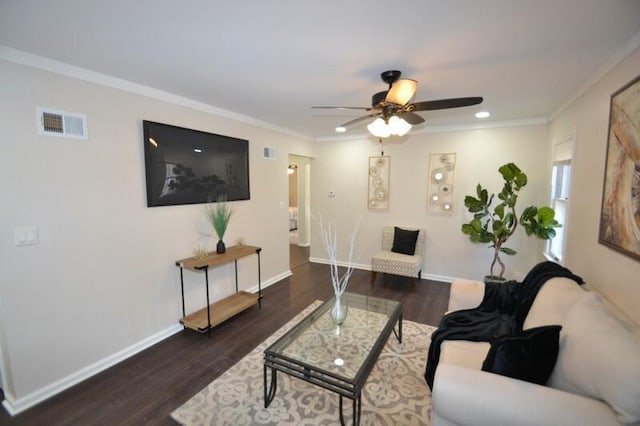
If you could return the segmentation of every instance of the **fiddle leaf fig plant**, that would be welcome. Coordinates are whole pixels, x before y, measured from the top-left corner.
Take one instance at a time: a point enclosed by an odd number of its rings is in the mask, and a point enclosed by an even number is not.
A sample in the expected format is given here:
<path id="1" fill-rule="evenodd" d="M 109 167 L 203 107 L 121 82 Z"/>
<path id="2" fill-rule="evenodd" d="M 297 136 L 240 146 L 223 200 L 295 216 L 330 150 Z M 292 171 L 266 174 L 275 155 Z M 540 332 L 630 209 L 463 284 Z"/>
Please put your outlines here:
<path id="1" fill-rule="evenodd" d="M 518 218 L 516 207 L 519 193 L 526 185 L 528 180 L 527 175 L 523 172 L 513 163 L 508 163 L 501 166 L 498 170 L 504 181 L 504 185 L 501 191 L 497 195 L 497 204 L 493 205 L 496 194 L 489 195 L 488 191 L 479 184 L 476 187 L 476 194 L 465 196 L 464 203 L 469 212 L 473 214 L 473 219 L 469 222 L 462 225 L 462 232 L 469 236 L 470 241 L 477 243 L 487 243 L 495 251 L 490 268 L 490 277 L 504 280 L 505 265 L 500 257 L 501 254 L 510 255 L 518 254 L 515 250 L 504 245 L 515 232 L 520 224 L 528 236 L 534 235 L 542 240 L 549 240 L 556 235 L 555 228 L 562 226 L 555 219 L 555 213 L 552 208 L 531 206 L 525 208 Z M 495 274 L 496 265 L 500 267 L 499 274 Z"/>

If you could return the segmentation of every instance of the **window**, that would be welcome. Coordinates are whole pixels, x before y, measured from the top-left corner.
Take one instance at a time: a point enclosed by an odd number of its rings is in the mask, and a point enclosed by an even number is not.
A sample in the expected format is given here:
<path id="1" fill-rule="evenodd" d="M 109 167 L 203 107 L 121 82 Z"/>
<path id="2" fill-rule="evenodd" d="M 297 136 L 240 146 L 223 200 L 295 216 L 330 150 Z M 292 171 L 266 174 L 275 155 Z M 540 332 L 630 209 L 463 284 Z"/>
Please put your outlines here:
<path id="1" fill-rule="evenodd" d="M 550 259 L 557 262 L 562 263 L 564 256 L 565 237 L 567 232 L 568 220 L 568 207 L 570 195 L 571 161 L 573 149 L 575 133 L 572 133 L 554 142 L 553 151 L 553 163 L 551 181 L 551 199 L 550 203 L 555 212 L 555 218 L 563 226 L 555 229 L 557 235 L 546 243 L 545 255 Z"/>
<path id="2" fill-rule="evenodd" d="M 554 210 L 556 215 L 556 220 L 562 224 L 562 227 L 556 229 L 556 236 L 547 242 L 546 254 L 555 261 L 561 262 L 563 257 L 564 238 L 566 230 L 567 208 L 569 197 L 569 186 L 571 170 L 571 160 L 554 162 L 552 174 L 551 195 L 551 206 Z"/>

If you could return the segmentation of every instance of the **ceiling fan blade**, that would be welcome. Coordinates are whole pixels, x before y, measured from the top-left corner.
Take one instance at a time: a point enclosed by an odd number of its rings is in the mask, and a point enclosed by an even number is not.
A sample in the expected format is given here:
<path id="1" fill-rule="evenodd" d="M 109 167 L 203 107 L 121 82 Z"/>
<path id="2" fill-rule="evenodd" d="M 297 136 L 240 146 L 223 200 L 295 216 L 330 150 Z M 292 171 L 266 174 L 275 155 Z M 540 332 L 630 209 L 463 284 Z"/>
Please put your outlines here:
<path id="1" fill-rule="evenodd" d="M 310 108 L 315 109 L 333 109 L 354 110 L 364 110 L 368 111 L 372 109 L 369 107 L 361 107 L 341 106 L 313 106 Z"/>
<path id="2" fill-rule="evenodd" d="M 408 79 L 399 79 L 393 83 L 386 96 L 385 102 L 392 103 L 403 106 L 407 104 L 415 94 L 417 90 L 418 83 L 416 80 Z"/>
<path id="3" fill-rule="evenodd" d="M 425 120 L 423 117 L 415 113 L 411 112 L 404 112 L 400 114 L 401 119 L 402 118 L 410 124 L 415 125 L 423 123 Z"/>
<path id="4" fill-rule="evenodd" d="M 474 105 L 479 104 L 483 101 L 483 97 L 466 97 L 462 98 L 454 98 L 435 100 L 419 102 L 414 103 L 411 107 L 411 111 L 425 111 L 445 109 L 462 107 Z"/>
<path id="5" fill-rule="evenodd" d="M 368 115 L 367 115 L 357 118 L 345 123 L 340 125 L 339 127 L 343 127 L 347 128 L 352 125 L 370 118 L 379 116 L 382 113 L 376 113 Z"/>

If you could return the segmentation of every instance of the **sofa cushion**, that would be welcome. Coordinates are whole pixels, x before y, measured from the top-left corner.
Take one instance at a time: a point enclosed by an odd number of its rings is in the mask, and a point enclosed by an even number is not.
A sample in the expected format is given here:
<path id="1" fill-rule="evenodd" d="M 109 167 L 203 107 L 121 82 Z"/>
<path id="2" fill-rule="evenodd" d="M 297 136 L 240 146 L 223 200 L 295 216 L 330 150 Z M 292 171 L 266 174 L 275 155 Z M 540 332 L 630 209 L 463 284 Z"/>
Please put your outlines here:
<path id="1" fill-rule="evenodd" d="M 391 249 L 392 252 L 404 254 L 413 256 L 415 253 L 416 243 L 419 234 L 419 230 L 406 230 L 398 227 L 394 227 L 394 236 L 393 245 Z"/>
<path id="2" fill-rule="evenodd" d="M 571 279 L 562 277 L 557 277 L 549 280 L 540 288 L 523 324 L 523 329 L 528 329 L 536 327 L 548 325 L 563 324 L 568 311 L 579 298 L 585 295 L 584 289 Z"/>
<path id="3" fill-rule="evenodd" d="M 593 293 L 587 293 L 568 311 L 561 334 L 559 355 L 549 382 L 550 386 L 589 397 L 603 400 L 611 406 L 622 423 L 640 422 L 640 339 L 628 331 L 607 310 L 597 295 Z"/>
<path id="4" fill-rule="evenodd" d="M 482 366 L 482 370 L 542 385 L 546 383 L 554 367 L 558 353 L 560 331 L 562 327 L 558 325 L 552 325 L 529 329 L 513 335 L 501 336 L 493 342 L 485 360 Z"/>
<path id="5" fill-rule="evenodd" d="M 439 359 L 439 363 L 454 364 L 463 367 L 480 370 L 490 348 L 489 342 L 476 342 L 465 340 L 444 340 L 441 345 L 441 350 Z"/>

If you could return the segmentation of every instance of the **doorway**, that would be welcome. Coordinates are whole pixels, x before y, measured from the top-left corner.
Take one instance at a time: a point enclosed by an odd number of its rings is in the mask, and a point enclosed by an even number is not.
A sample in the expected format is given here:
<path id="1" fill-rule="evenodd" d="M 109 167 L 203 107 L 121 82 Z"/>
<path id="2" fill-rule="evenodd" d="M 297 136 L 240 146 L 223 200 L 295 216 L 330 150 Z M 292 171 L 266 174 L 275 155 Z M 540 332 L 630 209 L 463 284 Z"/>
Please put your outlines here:
<path id="1" fill-rule="evenodd" d="M 289 187 L 289 229 L 290 269 L 293 269 L 303 264 L 308 262 L 310 249 L 310 178 L 311 158 L 294 155 L 289 155 L 289 165 L 288 169 Z"/>

